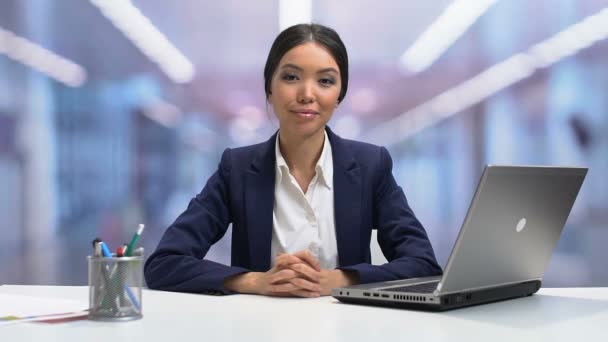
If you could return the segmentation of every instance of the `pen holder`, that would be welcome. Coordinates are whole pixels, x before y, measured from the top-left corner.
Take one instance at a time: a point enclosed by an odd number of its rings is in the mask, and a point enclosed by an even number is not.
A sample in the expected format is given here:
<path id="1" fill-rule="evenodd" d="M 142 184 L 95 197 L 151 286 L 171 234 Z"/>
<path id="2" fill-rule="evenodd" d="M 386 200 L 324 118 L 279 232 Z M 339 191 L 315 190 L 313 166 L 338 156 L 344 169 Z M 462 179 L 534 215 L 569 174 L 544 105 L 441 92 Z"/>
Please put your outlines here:
<path id="1" fill-rule="evenodd" d="M 89 319 L 104 321 L 120 321 L 133 320 L 142 318 L 143 257 L 144 256 L 122 257 L 96 257 L 88 256 L 88 261 L 89 303 Z"/>

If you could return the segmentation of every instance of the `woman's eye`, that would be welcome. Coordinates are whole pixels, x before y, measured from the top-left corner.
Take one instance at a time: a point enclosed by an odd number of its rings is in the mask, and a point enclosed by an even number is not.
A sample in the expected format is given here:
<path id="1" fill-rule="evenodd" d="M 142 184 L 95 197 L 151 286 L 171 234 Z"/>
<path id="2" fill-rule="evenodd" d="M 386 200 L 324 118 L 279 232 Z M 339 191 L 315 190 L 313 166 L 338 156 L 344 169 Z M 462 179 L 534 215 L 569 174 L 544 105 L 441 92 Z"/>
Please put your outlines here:
<path id="1" fill-rule="evenodd" d="M 324 78 L 319 81 L 322 85 L 329 86 L 335 84 L 335 80 L 330 78 Z"/>
<path id="2" fill-rule="evenodd" d="M 283 80 L 290 81 L 297 80 L 297 76 L 292 74 L 284 74 L 282 77 Z"/>

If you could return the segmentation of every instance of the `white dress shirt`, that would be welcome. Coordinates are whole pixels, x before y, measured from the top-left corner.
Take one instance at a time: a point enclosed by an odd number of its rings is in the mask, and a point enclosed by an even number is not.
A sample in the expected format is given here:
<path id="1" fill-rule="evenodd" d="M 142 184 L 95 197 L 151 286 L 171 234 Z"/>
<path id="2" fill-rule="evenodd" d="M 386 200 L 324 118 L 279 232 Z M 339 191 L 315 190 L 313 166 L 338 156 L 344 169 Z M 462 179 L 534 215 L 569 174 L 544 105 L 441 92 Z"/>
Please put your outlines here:
<path id="1" fill-rule="evenodd" d="M 271 266 L 273 266 L 278 253 L 294 253 L 308 248 L 319 262 L 322 269 L 335 269 L 338 265 L 338 258 L 335 228 L 333 181 L 333 161 L 331 145 L 325 132 L 323 149 L 315 168 L 316 173 L 309 185 L 305 194 L 291 173 L 289 168 L 281 153 L 279 146 L 279 133 L 277 137 L 275 146 L 276 164 L 276 170 L 273 213 L 273 230 L 271 248 Z"/>

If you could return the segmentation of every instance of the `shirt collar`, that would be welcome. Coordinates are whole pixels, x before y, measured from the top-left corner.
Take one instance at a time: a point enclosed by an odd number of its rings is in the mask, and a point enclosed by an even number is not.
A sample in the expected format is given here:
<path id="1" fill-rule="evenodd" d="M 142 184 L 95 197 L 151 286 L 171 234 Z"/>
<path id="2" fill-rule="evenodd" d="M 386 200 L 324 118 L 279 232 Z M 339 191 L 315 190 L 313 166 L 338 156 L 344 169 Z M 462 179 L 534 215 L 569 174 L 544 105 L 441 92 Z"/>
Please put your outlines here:
<path id="1" fill-rule="evenodd" d="M 283 157 L 280 150 L 279 143 L 279 134 L 281 133 L 277 133 L 275 145 L 276 168 L 276 179 L 277 183 L 280 183 L 282 179 L 283 172 L 289 172 L 289 169 L 284 158 Z"/>
<path id="2" fill-rule="evenodd" d="M 333 158 L 331 145 L 326 131 L 324 133 L 324 142 L 322 152 L 316 164 L 315 169 L 319 180 L 321 180 L 323 184 L 331 190 L 333 187 Z M 279 146 L 279 132 L 277 135 L 275 145 L 276 169 L 276 181 L 280 183 L 284 174 L 289 173 L 289 168 L 284 158 L 281 153 Z"/>

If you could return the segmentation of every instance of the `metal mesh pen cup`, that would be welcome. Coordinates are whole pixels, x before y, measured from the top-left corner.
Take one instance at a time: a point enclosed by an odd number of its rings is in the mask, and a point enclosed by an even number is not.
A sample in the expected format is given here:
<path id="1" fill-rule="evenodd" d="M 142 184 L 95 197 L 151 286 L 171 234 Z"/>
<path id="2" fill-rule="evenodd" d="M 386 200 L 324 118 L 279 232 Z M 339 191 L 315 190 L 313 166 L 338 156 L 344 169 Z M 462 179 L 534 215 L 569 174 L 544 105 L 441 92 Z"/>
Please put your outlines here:
<path id="1" fill-rule="evenodd" d="M 89 308 L 89 319 L 105 321 L 120 321 L 133 320 L 142 318 L 143 257 L 144 256 L 122 257 L 96 257 L 88 256 Z"/>

